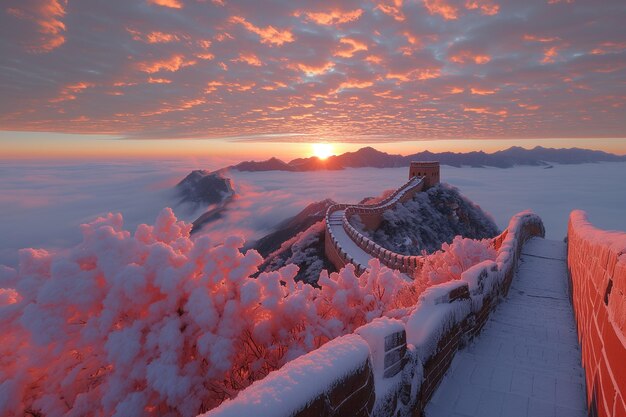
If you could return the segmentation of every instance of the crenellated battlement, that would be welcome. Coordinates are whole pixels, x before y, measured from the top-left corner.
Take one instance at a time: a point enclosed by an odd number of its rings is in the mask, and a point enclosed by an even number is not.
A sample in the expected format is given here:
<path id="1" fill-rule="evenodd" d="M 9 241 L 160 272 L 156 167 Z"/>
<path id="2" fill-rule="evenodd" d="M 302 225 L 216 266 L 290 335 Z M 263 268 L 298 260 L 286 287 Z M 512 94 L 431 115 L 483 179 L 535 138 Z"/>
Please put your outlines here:
<path id="1" fill-rule="evenodd" d="M 419 177 L 412 177 L 409 181 L 385 199 L 378 203 L 369 205 L 357 205 L 337 204 L 328 208 L 326 216 L 325 253 L 328 258 L 339 270 L 349 263 L 354 264 L 358 271 L 363 272 L 368 266 L 369 260 L 374 258 L 379 259 L 382 264 L 401 271 L 412 277 L 414 273 L 421 265 L 422 256 L 408 256 L 394 252 L 382 247 L 357 230 L 349 221 L 352 216 L 359 215 L 366 227 L 374 229 L 380 224 L 384 212 L 395 207 L 397 203 L 409 201 L 418 192 L 424 190 L 424 179 Z"/>

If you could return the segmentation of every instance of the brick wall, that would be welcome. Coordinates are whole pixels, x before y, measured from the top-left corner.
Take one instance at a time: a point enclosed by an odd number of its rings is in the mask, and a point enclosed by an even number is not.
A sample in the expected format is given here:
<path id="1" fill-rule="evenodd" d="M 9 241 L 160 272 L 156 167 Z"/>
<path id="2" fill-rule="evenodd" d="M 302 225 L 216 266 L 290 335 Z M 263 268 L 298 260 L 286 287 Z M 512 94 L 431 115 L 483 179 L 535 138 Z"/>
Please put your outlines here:
<path id="1" fill-rule="evenodd" d="M 390 195 L 378 203 L 370 205 L 357 205 L 337 204 L 329 207 L 326 214 L 325 253 L 328 258 L 338 270 L 348 263 L 354 263 L 358 273 L 364 272 L 368 265 L 358 265 L 341 246 L 332 232 L 330 217 L 332 213 L 341 210 L 345 210 L 342 220 L 343 228 L 353 241 L 367 253 L 379 259 L 382 264 L 412 276 L 421 265 L 421 256 L 407 256 L 390 251 L 381 247 L 358 231 L 350 224 L 349 219 L 355 215 L 359 215 L 368 228 L 376 229 L 382 220 L 382 216 L 385 211 L 393 208 L 398 202 L 402 203 L 412 199 L 415 194 L 423 190 L 424 182 L 412 178 L 397 189 Z"/>
<path id="2" fill-rule="evenodd" d="M 588 407 L 592 416 L 626 417 L 625 397 L 626 391 L 626 233 L 603 231 L 595 228 L 588 222 L 585 212 L 575 210 L 570 216 L 568 228 L 568 266 L 570 274 L 571 295 L 576 318 L 579 338 L 582 348 L 582 360 L 585 371 L 588 399 Z"/>

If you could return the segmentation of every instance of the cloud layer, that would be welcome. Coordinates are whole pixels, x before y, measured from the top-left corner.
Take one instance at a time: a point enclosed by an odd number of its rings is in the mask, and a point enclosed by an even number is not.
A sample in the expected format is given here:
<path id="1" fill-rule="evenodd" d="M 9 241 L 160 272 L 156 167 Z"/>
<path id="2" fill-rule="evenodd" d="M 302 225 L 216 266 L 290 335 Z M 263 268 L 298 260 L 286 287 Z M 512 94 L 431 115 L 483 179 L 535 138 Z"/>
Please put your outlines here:
<path id="1" fill-rule="evenodd" d="M 48 249 L 65 248 L 77 243 L 80 238 L 80 224 L 89 222 L 99 216 L 112 212 L 123 212 L 126 225 L 132 229 L 156 215 L 163 208 L 167 206 L 176 208 L 179 217 L 188 221 L 194 220 L 203 211 L 191 212 L 189 207 L 176 206 L 178 200 L 171 188 L 194 168 L 216 168 L 220 166 L 209 161 L 197 163 L 187 160 L 183 161 L 106 162 L 75 163 L 6 162 L 0 161 L 0 210 L 3 216 L 0 225 L 0 264 L 15 264 L 17 260 L 17 250 L 26 247 L 44 247 Z"/>
<path id="2" fill-rule="evenodd" d="M 164 206 L 172 206 L 178 217 L 190 222 L 203 212 L 203 207 L 192 213 L 189 207 L 175 205 L 178 200 L 168 191 L 193 168 L 220 168 L 216 161 L 193 164 L 189 161 L 152 162 L 55 165 L 44 166 L 36 163 L 0 163 L 0 211 L 4 218 L 0 225 L 0 264 L 16 265 L 17 250 L 24 247 L 62 248 L 76 244 L 80 239 L 80 225 L 109 212 L 122 212 L 127 227 L 132 230 L 140 223 L 150 222 Z M 561 239 L 565 236 L 569 211 L 576 209 L 586 210 L 595 226 L 607 229 L 626 230 L 626 194 L 622 192 L 626 168 L 624 162 L 574 165 L 557 165 L 547 170 L 540 167 L 492 168 L 462 168 L 442 167 L 442 180 L 459 188 L 460 192 L 492 215 L 500 228 L 505 228 L 513 214 L 530 208 L 543 218 L 548 238 Z M 257 239 L 268 233 L 281 221 L 300 212 L 307 204 L 327 198 L 340 202 L 358 203 L 362 198 L 376 196 L 403 183 L 407 168 L 362 168 L 331 171 L 288 173 L 278 171 L 257 173 L 233 171 L 227 175 L 232 178 L 238 195 L 221 219 L 204 227 L 201 234 L 208 234 L 216 243 L 233 234 L 243 235 L 247 240 Z"/>
<path id="3" fill-rule="evenodd" d="M 621 0 L 591 1 L 527 0 L 441 0 L 309 1 L 163 0 L 135 1 L 10 0 L 3 3 L 0 18 L 0 124 L 3 129 L 115 134 L 130 137 L 226 137 L 246 135 L 305 133 L 327 139 L 348 140 L 371 135 L 403 139 L 489 137 L 626 137 L 626 29 L 626 4 Z"/>

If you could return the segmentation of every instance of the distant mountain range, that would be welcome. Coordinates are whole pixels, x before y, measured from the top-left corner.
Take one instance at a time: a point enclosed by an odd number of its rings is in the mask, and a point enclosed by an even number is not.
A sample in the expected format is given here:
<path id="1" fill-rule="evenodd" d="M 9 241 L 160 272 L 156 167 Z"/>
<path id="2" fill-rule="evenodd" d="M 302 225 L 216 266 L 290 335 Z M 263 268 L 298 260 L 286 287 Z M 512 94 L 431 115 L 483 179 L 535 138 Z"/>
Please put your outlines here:
<path id="1" fill-rule="evenodd" d="M 369 167 L 384 168 L 408 166 L 411 161 L 425 161 L 436 160 L 442 164 L 457 167 L 463 166 L 478 167 L 491 167 L 508 168 L 518 165 L 547 166 L 551 163 L 566 164 L 571 164 L 626 161 L 626 157 L 601 151 L 575 148 L 563 149 L 546 148 L 540 146 L 530 149 L 515 146 L 505 150 L 489 153 L 478 151 L 463 153 L 445 152 L 437 153 L 426 151 L 404 156 L 382 152 L 370 147 L 365 147 L 353 152 L 349 152 L 329 157 L 323 160 L 316 157 L 294 159 L 288 163 L 276 158 L 272 158 L 265 161 L 246 161 L 227 168 L 242 171 L 269 171 L 273 170 L 294 172 L 324 170 L 339 170 L 350 167 L 354 168 Z"/>
<path id="2" fill-rule="evenodd" d="M 370 147 L 365 147 L 355 151 L 329 157 L 323 160 L 316 157 L 300 158 L 287 162 L 274 158 L 263 161 L 247 161 L 212 172 L 201 170 L 193 171 L 176 185 L 175 189 L 180 203 L 189 204 L 193 206 L 208 206 L 206 211 L 193 222 L 193 232 L 200 230 L 203 225 L 219 219 L 236 196 L 230 179 L 225 175 L 227 170 L 234 169 L 240 171 L 286 171 L 295 172 L 325 170 L 341 170 L 345 168 L 375 167 L 379 168 L 406 167 L 413 161 L 425 161 L 436 160 L 442 164 L 451 166 L 490 167 L 509 168 L 517 165 L 526 165 L 551 167 L 550 163 L 569 164 L 604 162 L 626 162 L 626 157 L 600 151 L 575 148 L 565 149 L 555 149 L 538 146 L 532 149 L 514 147 L 501 151 L 490 153 L 479 151 L 464 153 L 443 152 L 437 153 L 426 151 L 404 156 L 382 152 Z M 326 207 L 333 202 L 326 200 L 307 207 L 300 217 L 296 216 L 278 227 L 273 233 L 258 241 L 255 248 L 265 255 L 277 249 L 287 236 L 294 236 L 322 218 Z"/>

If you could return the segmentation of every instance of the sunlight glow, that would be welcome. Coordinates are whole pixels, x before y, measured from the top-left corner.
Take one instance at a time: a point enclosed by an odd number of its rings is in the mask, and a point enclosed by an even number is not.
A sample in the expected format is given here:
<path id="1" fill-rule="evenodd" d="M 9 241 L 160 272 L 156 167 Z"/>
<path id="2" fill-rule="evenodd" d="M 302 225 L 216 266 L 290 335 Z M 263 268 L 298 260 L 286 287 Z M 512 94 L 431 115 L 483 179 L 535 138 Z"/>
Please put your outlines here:
<path id="1" fill-rule="evenodd" d="M 332 144 L 326 143 L 314 143 L 316 144 L 312 144 L 313 151 L 313 155 L 323 160 L 334 154 L 334 149 Z"/>

